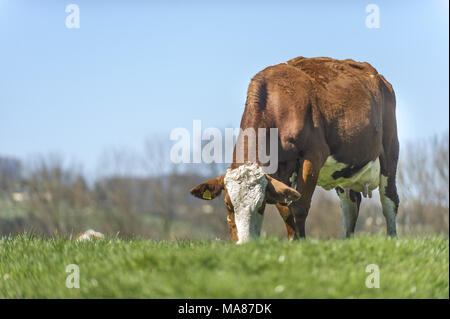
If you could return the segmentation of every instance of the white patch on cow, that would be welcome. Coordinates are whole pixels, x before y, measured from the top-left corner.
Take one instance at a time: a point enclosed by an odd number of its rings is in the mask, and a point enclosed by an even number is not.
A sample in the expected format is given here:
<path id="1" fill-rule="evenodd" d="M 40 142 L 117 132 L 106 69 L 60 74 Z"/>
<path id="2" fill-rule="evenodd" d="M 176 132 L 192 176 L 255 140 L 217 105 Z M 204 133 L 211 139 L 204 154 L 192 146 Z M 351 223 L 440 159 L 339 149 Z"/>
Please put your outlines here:
<path id="1" fill-rule="evenodd" d="M 294 171 L 289 179 L 291 188 L 297 190 L 297 181 L 298 175 L 297 177 L 297 172 Z M 290 206 L 292 202 L 292 200 L 290 200 L 285 203 L 289 206 Z"/>
<path id="2" fill-rule="evenodd" d="M 289 179 L 291 188 L 296 189 L 297 189 L 297 181 L 298 175 L 297 177 L 297 172 L 294 171 Z"/>
<path id="3" fill-rule="evenodd" d="M 392 236 L 396 236 L 396 206 L 394 202 L 390 198 L 386 196 L 386 189 L 388 181 L 387 177 L 383 175 L 380 175 L 380 184 L 379 188 L 380 196 L 380 200 L 382 205 L 383 215 L 385 216 L 387 227 L 387 231 L 388 235 Z"/>
<path id="4" fill-rule="evenodd" d="M 238 243 L 242 243 L 247 241 L 253 237 L 259 237 L 263 221 L 263 215 L 257 212 L 263 203 L 265 194 L 266 187 L 268 182 L 266 177 L 262 168 L 255 163 L 252 164 L 245 164 L 233 170 L 228 169 L 224 178 L 224 183 L 229 195 L 234 208 L 235 220 L 238 236 Z"/>
<path id="5" fill-rule="evenodd" d="M 363 192 L 367 189 L 372 190 L 378 187 L 379 183 L 380 169 L 379 158 L 368 163 L 357 172 L 347 179 L 342 177 L 335 179 L 333 178 L 332 174 L 347 167 L 347 164 L 341 163 L 335 160 L 333 156 L 329 156 L 320 171 L 317 184 L 327 190 L 329 190 L 338 187 L 351 189 L 357 192 Z"/>

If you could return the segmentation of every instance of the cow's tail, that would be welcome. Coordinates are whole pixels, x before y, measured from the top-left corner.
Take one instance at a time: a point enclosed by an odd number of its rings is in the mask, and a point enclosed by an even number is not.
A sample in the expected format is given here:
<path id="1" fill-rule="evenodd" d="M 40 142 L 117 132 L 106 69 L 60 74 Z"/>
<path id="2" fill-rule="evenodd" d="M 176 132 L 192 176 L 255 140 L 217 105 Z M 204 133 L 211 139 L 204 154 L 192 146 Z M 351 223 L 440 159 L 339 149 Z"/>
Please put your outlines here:
<path id="1" fill-rule="evenodd" d="M 266 109 L 267 99 L 267 85 L 264 76 L 260 73 L 259 73 L 253 77 L 249 85 L 247 92 L 246 109 L 248 108 L 250 112 L 251 111 L 257 110 L 262 111 Z"/>
<path id="2" fill-rule="evenodd" d="M 258 141 L 258 129 L 262 123 L 266 123 L 265 112 L 267 101 L 267 86 L 263 74 L 257 74 L 251 81 L 248 88 L 245 108 L 240 127 L 242 128 L 236 143 L 233 158 L 233 164 L 250 161 L 251 162 L 259 162 L 259 152 L 255 151 L 259 148 Z M 249 133 L 247 129 L 253 129 L 255 130 L 255 135 Z M 238 152 L 241 156 L 237 156 Z"/>

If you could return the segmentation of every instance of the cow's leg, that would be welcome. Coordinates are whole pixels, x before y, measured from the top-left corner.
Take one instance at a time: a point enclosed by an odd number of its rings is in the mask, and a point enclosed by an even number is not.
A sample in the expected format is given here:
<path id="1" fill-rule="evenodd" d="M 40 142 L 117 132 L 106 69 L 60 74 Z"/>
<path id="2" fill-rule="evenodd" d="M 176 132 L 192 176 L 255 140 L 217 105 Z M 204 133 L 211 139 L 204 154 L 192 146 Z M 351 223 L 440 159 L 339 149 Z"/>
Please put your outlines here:
<path id="1" fill-rule="evenodd" d="M 383 121 L 383 139 L 382 141 L 383 151 L 380 157 L 380 171 L 379 190 L 383 213 L 386 219 L 387 233 L 390 236 L 396 236 L 396 219 L 399 203 L 399 199 L 396 186 L 396 175 L 399 151 L 399 147 L 396 124 L 395 109 L 395 101 L 390 97 L 385 105 Z"/>
<path id="2" fill-rule="evenodd" d="M 387 230 L 387 234 L 390 236 L 396 236 L 396 218 L 399 204 L 399 200 L 397 192 L 395 179 L 395 175 L 386 175 L 381 174 L 380 179 L 379 192 L 380 190 L 380 198 L 382 206 L 383 214 L 386 220 Z"/>
<path id="3" fill-rule="evenodd" d="M 313 193 L 315 189 L 320 169 L 323 165 L 323 161 L 318 159 L 313 161 L 306 159 L 304 159 L 300 171 L 297 184 L 299 193 L 302 195 L 300 199 L 292 203 L 289 207 L 292 214 L 294 215 L 296 228 L 296 239 L 300 238 L 304 238 L 306 236 L 305 229 L 306 220 L 309 210 Z"/>
<path id="4" fill-rule="evenodd" d="M 398 210 L 399 203 L 399 199 L 396 187 L 395 170 L 391 168 L 391 170 L 382 167 L 381 168 L 380 182 L 379 186 L 380 198 L 382 206 L 383 214 L 386 220 L 387 232 L 388 236 L 396 236 L 396 218 Z M 390 167 L 389 163 L 387 166 Z"/>
<path id="5" fill-rule="evenodd" d="M 285 224 L 288 236 L 290 240 L 294 239 L 295 235 L 295 228 L 296 230 L 295 220 L 293 215 L 290 210 L 288 206 L 283 206 L 277 203 L 276 206 Z"/>
<path id="6" fill-rule="evenodd" d="M 387 234 L 390 236 L 396 236 L 396 219 L 399 203 L 399 199 L 396 186 L 396 173 L 397 169 L 399 148 L 396 130 L 394 130 L 393 137 L 387 142 L 383 140 L 383 153 L 380 157 L 380 173 L 379 190 L 383 213 L 386 220 L 387 230 Z"/>
<path id="7" fill-rule="evenodd" d="M 360 202 L 361 204 L 361 193 L 350 190 L 348 197 L 344 189 L 337 187 L 336 190 L 338 197 L 339 195 L 342 211 L 343 220 L 342 218 L 343 232 L 343 237 L 347 238 L 353 235 L 355 228 L 359 212 Z"/>
<path id="8" fill-rule="evenodd" d="M 382 152 L 380 156 L 380 177 L 379 186 L 380 198 L 384 215 L 386 220 L 387 228 L 387 234 L 390 236 L 396 236 L 396 219 L 399 203 L 399 199 L 396 186 L 396 174 L 398 161 L 399 149 L 395 109 L 395 97 L 392 88 L 384 87 L 383 92 L 384 96 L 383 97 L 384 102 L 383 109 L 383 121 Z"/>

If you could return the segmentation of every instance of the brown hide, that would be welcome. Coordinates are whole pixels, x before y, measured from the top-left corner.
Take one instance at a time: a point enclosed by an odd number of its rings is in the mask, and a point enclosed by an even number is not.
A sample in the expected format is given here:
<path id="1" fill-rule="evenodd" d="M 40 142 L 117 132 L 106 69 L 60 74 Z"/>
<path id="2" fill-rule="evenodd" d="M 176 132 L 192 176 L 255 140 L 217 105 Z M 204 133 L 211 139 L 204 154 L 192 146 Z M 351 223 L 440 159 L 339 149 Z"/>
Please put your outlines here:
<path id="1" fill-rule="evenodd" d="M 395 108 L 395 97 L 391 86 L 369 63 L 362 63 L 351 60 L 337 60 L 329 58 L 308 58 L 298 57 L 281 64 L 269 67 L 258 73 L 252 80 L 249 86 L 245 110 L 241 122 L 241 128 L 277 127 L 279 135 L 279 171 L 272 176 L 287 184 L 292 172 L 298 169 L 299 161 L 306 159 L 322 162 L 331 154 L 339 162 L 358 168 L 379 157 L 383 150 L 383 130 L 395 130 L 395 117 L 391 127 L 383 127 L 383 113 L 393 113 L 384 108 Z M 385 98 L 393 100 L 394 106 L 383 103 Z M 233 163 L 232 168 L 237 167 L 240 163 Z"/>

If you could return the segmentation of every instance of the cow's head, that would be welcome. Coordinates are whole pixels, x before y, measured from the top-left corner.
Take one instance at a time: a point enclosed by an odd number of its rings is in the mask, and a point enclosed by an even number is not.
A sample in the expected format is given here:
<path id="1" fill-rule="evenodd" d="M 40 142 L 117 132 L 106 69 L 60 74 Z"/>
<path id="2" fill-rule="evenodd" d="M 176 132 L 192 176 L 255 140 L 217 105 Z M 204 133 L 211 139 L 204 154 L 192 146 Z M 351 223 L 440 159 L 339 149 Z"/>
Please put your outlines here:
<path id="1" fill-rule="evenodd" d="M 228 169 L 226 173 L 218 177 L 214 178 L 191 189 L 190 193 L 195 196 L 202 199 L 209 200 L 213 199 L 219 195 L 224 188 L 225 190 L 225 204 L 229 213 L 228 220 L 229 223 L 235 222 L 237 230 L 236 234 L 231 234 L 232 239 L 237 240 L 238 243 L 242 243 L 260 235 L 263 219 L 264 210 L 266 202 L 270 204 L 278 203 L 287 204 L 300 198 L 300 194 L 294 189 L 275 179 L 264 173 L 261 167 L 254 163 L 252 164 L 245 164 L 233 169 Z M 229 231 L 233 231 L 231 226 Z"/>

